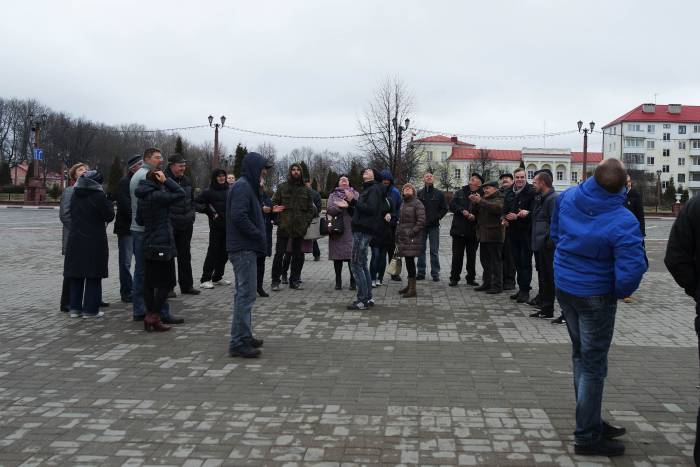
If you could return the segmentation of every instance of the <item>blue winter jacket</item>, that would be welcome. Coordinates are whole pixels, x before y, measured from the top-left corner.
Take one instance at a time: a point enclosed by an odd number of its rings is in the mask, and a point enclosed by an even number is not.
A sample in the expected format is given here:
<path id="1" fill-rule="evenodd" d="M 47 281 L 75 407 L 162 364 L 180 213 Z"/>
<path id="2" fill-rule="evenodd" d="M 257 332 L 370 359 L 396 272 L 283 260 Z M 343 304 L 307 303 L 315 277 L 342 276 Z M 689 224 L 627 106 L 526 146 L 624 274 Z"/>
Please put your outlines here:
<path id="1" fill-rule="evenodd" d="M 255 252 L 257 256 L 265 256 L 267 239 L 265 223 L 262 211 L 262 195 L 260 187 L 260 175 L 267 162 L 265 158 L 257 153 L 251 152 L 246 155 L 242 162 L 241 176 L 228 191 L 226 206 L 226 229 L 227 251 L 231 253 L 246 250 Z"/>
<path id="2" fill-rule="evenodd" d="M 557 288 L 572 295 L 582 297 L 614 294 L 618 298 L 630 296 L 638 287 L 648 265 L 642 243 L 642 237 L 638 220 L 624 205 L 626 197 L 624 189 L 614 195 L 603 188 L 591 177 L 583 184 L 566 190 L 558 197 L 550 228 L 550 235 L 556 246 L 554 261 L 555 284 Z"/>

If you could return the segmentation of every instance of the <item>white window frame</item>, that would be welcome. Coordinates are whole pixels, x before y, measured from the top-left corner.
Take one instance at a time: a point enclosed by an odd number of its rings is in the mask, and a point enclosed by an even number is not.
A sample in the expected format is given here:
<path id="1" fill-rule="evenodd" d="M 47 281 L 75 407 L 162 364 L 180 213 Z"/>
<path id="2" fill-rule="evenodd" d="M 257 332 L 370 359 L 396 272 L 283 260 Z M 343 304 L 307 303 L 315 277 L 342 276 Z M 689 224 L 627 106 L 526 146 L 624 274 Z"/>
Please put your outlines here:
<path id="1" fill-rule="evenodd" d="M 692 140 L 691 144 L 691 148 L 694 149 L 700 149 L 700 140 Z"/>
<path id="2" fill-rule="evenodd" d="M 679 125 L 678 128 L 678 134 L 686 134 L 687 129 L 686 125 Z"/>
<path id="3" fill-rule="evenodd" d="M 571 181 L 575 183 L 579 182 L 578 181 L 578 172 L 574 171 L 572 171 L 571 174 Z"/>
<path id="4" fill-rule="evenodd" d="M 654 149 L 655 147 L 655 141 L 653 140 L 647 140 L 646 143 L 646 148 L 649 149 Z"/>
<path id="5" fill-rule="evenodd" d="M 663 125 L 663 129 L 669 129 L 671 128 L 671 124 L 665 123 Z"/>
<path id="6" fill-rule="evenodd" d="M 460 180 L 461 180 L 461 169 L 459 168 L 455 168 L 454 171 L 454 175 L 455 179 Z"/>
<path id="7" fill-rule="evenodd" d="M 663 133 L 663 137 L 662 137 L 664 141 L 669 141 L 671 140 L 670 135 L 670 133 Z"/>
<path id="8" fill-rule="evenodd" d="M 654 124 L 650 124 L 648 125 L 647 126 L 647 132 L 650 133 L 655 133 L 655 126 Z"/>
<path id="9" fill-rule="evenodd" d="M 685 157 L 679 157 L 678 160 L 678 166 L 685 166 Z"/>
<path id="10" fill-rule="evenodd" d="M 670 157 L 670 149 L 666 148 L 662 150 L 662 156 L 665 157 Z"/>
<path id="11" fill-rule="evenodd" d="M 686 148 L 686 142 L 684 141 L 679 141 L 678 145 L 678 149 L 681 150 L 685 150 Z"/>
<path id="12" fill-rule="evenodd" d="M 677 174 L 677 182 L 680 183 L 686 183 L 685 176 L 685 174 L 684 173 L 681 173 Z"/>
<path id="13" fill-rule="evenodd" d="M 670 173 L 670 165 L 662 165 L 662 172 L 665 173 Z"/>
<path id="14" fill-rule="evenodd" d="M 653 165 L 655 164 L 655 160 L 654 156 L 647 156 L 647 159 L 646 164 L 649 165 Z"/>

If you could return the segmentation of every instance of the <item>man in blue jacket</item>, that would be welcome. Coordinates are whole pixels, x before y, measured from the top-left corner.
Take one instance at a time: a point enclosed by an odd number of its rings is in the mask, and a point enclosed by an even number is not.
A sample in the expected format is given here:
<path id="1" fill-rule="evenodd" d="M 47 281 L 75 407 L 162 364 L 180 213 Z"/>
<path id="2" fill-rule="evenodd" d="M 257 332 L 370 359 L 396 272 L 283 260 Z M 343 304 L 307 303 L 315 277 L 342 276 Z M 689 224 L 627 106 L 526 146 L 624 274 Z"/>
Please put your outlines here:
<path id="1" fill-rule="evenodd" d="M 607 375 L 607 358 L 613 335 L 617 300 L 630 295 L 639 285 L 647 266 L 639 223 L 632 213 L 624 207 L 626 173 L 621 162 L 615 159 L 607 159 L 595 168 L 594 176 L 578 186 L 564 191 L 558 198 L 552 219 L 550 236 L 556 245 L 554 264 L 556 295 L 562 309 L 572 343 L 572 353 L 576 407 L 575 454 L 615 456 L 624 454 L 625 445 L 613 439 L 625 434 L 626 429 L 613 427 L 602 420 L 601 413 L 604 379 Z"/>
<path id="2" fill-rule="evenodd" d="M 267 234 L 262 208 L 262 182 L 272 164 L 259 154 L 252 152 L 246 155 L 242 162 L 241 176 L 229 190 L 226 202 L 226 236 L 228 256 L 233 266 L 235 278 L 235 286 L 229 355 L 233 357 L 256 358 L 262 353 L 259 349 L 263 344 L 263 340 L 254 338 L 252 334 L 251 309 L 256 300 L 257 280 L 257 258 L 266 254 Z"/>

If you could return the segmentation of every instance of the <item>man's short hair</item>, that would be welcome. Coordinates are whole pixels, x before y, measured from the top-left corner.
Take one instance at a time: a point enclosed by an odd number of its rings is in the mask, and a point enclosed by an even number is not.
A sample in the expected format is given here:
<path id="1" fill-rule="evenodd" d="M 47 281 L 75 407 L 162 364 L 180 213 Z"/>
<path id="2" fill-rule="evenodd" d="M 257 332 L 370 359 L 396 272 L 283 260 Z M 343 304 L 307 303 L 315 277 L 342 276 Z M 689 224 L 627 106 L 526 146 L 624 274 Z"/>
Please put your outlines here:
<path id="1" fill-rule="evenodd" d="M 144 152 L 144 159 L 149 158 L 154 154 L 156 153 L 160 153 L 162 152 L 159 148 L 151 147 L 149 148 L 147 148 Z"/>
<path id="2" fill-rule="evenodd" d="M 611 193 L 616 193 L 620 192 L 626 183 L 627 174 L 622 163 L 617 159 L 611 158 L 605 160 L 597 166 L 594 172 L 594 177 L 596 182 L 607 191 Z"/>
<path id="3" fill-rule="evenodd" d="M 519 172 L 521 172 L 526 173 L 526 169 L 521 167 L 519 167 L 514 170 L 513 175 L 514 175 Z"/>
<path id="4" fill-rule="evenodd" d="M 553 184 L 553 179 L 551 175 L 545 171 L 543 171 L 538 173 L 535 177 L 537 179 L 541 181 L 546 187 L 551 188 L 552 188 Z"/>

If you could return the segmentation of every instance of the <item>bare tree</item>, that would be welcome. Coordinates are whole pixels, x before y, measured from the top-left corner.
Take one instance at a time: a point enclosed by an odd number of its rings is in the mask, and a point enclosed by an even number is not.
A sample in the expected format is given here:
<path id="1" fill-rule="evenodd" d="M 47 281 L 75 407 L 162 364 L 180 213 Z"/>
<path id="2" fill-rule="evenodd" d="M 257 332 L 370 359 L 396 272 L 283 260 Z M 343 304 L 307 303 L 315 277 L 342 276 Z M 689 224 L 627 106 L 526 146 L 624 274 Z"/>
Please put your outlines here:
<path id="1" fill-rule="evenodd" d="M 449 192 L 459 187 L 459 185 L 453 171 L 451 173 L 449 163 L 443 162 L 427 167 L 429 172 L 433 173 L 438 185 L 441 189 Z"/>
<path id="2" fill-rule="evenodd" d="M 478 150 L 477 159 L 470 163 L 469 168 L 470 173 L 476 172 L 482 175 L 482 176 L 487 182 L 492 176 L 498 175 L 502 172 L 501 167 L 497 164 L 494 161 L 491 157 L 489 149 L 482 148 Z"/>
<path id="3" fill-rule="evenodd" d="M 410 117 L 413 106 L 413 100 L 406 87 L 398 78 L 385 80 L 379 87 L 363 116 L 358 123 L 360 131 L 364 134 L 360 148 L 367 156 L 371 165 L 375 168 L 381 170 L 389 170 L 399 183 L 411 180 L 415 175 L 418 169 L 419 161 L 416 150 L 407 133 L 400 138 L 400 128 Z"/>
<path id="4" fill-rule="evenodd" d="M 268 171 L 264 186 L 265 190 L 272 191 L 277 187 L 279 177 L 277 159 L 277 149 L 270 143 L 265 142 L 257 146 L 256 151 L 269 161 L 275 165 Z"/>

